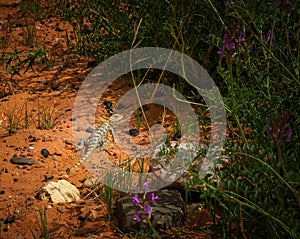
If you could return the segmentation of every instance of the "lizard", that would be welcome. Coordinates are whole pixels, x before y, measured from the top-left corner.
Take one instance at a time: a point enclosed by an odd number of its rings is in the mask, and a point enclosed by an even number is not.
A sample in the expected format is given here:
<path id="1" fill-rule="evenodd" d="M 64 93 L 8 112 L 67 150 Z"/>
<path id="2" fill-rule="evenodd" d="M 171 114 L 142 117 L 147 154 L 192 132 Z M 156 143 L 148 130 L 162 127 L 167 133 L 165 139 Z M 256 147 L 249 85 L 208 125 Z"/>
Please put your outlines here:
<path id="1" fill-rule="evenodd" d="M 75 169 L 87 159 L 94 149 L 99 148 L 100 151 L 104 150 L 106 146 L 108 143 L 107 136 L 110 130 L 111 132 L 114 140 L 115 137 L 113 128 L 113 124 L 116 122 L 120 121 L 123 117 L 123 115 L 119 114 L 112 114 L 109 119 L 104 122 L 104 123 L 94 130 L 88 138 L 81 138 L 80 140 L 76 145 L 76 150 L 79 151 L 83 149 L 85 146 L 85 153 L 78 162 L 74 164 L 71 168 L 67 168 L 66 171 L 68 173 L 72 170 L 70 169 Z"/>

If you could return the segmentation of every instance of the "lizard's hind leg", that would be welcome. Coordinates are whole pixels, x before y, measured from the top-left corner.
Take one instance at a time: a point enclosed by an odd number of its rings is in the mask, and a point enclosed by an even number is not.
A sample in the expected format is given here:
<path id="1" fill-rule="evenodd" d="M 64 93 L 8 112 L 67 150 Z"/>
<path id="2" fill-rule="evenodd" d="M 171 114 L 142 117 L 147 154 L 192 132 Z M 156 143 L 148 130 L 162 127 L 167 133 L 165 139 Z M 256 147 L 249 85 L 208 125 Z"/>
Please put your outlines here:
<path id="1" fill-rule="evenodd" d="M 99 150 L 100 152 L 104 150 L 108 143 L 108 140 L 104 139 L 106 140 L 103 140 L 100 144 L 99 142 L 98 148 L 99 146 Z"/>

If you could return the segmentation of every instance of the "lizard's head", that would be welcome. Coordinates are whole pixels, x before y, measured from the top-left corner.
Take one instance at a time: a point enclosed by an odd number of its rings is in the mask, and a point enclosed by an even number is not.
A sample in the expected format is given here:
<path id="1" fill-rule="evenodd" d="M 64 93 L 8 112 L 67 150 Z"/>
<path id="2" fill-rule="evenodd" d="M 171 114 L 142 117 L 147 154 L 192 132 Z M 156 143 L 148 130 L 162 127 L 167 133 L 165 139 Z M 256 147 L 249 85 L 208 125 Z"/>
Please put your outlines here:
<path id="1" fill-rule="evenodd" d="M 111 115 L 109 119 L 110 119 L 111 122 L 116 122 L 122 119 L 123 117 L 123 115 L 119 114 L 115 114 Z"/>

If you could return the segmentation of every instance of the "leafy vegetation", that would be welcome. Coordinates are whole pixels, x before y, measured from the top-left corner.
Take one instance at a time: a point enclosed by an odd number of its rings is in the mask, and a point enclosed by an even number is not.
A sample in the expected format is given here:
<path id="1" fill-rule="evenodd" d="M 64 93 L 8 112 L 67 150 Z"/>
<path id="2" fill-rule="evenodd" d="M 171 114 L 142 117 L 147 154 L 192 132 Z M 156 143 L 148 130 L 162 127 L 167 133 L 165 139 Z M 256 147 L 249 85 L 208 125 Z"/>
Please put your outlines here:
<path id="1" fill-rule="evenodd" d="M 239 238 L 300 238 L 300 187 L 299 140 L 300 106 L 299 102 L 300 68 L 299 64 L 300 52 L 300 2 L 296 0 L 236 1 L 201 0 L 171 1 L 121 1 L 77 0 L 79 1 L 62 0 L 58 7 L 51 1 L 51 13 L 59 15 L 63 21 L 68 22 L 74 27 L 75 43 L 68 41 L 69 52 L 77 56 L 92 58 L 98 62 L 124 50 L 141 47 L 155 46 L 173 49 L 188 55 L 199 62 L 210 74 L 221 91 L 228 119 L 228 135 L 225 154 L 231 158 L 221 169 L 215 169 L 214 175 L 219 181 L 211 181 L 211 174 L 204 179 L 194 176 L 194 185 L 205 185 L 199 200 L 204 200 L 212 212 L 217 207 L 221 208 L 221 219 L 215 226 L 216 231 L 221 231 L 224 239 L 231 236 L 231 225 L 238 229 L 236 233 Z M 37 59 L 41 62 L 48 62 L 42 47 L 28 52 L 15 51 L 3 55 L 2 62 L 11 76 L 20 74 L 21 69 L 30 70 Z M 25 1 L 22 5 L 23 11 L 36 20 L 49 16 L 41 7 L 40 1 L 35 1 L 32 6 Z M 182 79 L 164 76 L 162 83 L 181 88 L 179 92 L 190 92 L 191 86 Z M 34 44 L 34 33 L 31 28 L 27 28 L 24 41 L 28 45 Z M 188 96 L 189 100 L 199 103 L 199 98 L 193 90 Z M 52 117 L 52 111 L 45 111 L 45 121 Z M 7 45 L 6 38 L 1 38 L 1 45 Z M 199 115 L 203 125 L 206 119 Z M 216 235 L 211 231 L 211 236 Z"/>

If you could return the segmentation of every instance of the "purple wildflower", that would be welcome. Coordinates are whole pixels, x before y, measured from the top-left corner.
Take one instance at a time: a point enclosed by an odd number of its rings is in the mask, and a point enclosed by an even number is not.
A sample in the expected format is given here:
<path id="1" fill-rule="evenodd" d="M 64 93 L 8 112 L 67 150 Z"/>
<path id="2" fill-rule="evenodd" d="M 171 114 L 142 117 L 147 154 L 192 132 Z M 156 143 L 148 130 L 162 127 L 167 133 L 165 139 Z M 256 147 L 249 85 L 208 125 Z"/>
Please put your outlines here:
<path id="1" fill-rule="evenodd" d="M 290 5 L 291 4 L 290 0 L 275 0 L 273 3 L 273 7 L 278 7 L 276 8 L 282 9 Z"/>
<path id="2" fill-rule="evenodd" d="M 148 182 L 144 182 L 143 186 L 144 190 L 144 193 L 147 194 L 149 190 Z"/>
<path id="3" fill-rule="evenodd" d="M 158 198 L 159 197 L 154 195 L 156 194 L 152 193 L 151 192 L 150 199 L 151 197 L 151 202 L 154 203 Z"/>
<path id="4" fill-rule="evenodd" d="M 240 44 L 244 42 L 244 39 L 242 35 L 242 32 L 240 32 L 238 38 L 238 43 Z"/>
<path id="5" fill-rule="evenodd" d="M 132 198 L 134 205 L 140 209 L 140 210 L 144 210 L 142 214 L 136 214 L 134 218 L 133 219 L 138 222 L 145 222 L 144 218 L 146 217 L 146 218 L 150 219 L 152 210 L 150 204 L 155 202 L 158 198 L 154 193 L 148 193 L 149 189 L 149 187 L 148 182 L 144 182 L 143 185 L 143 190 L 144 192 L 142 196 L 137 194 L 135 194 Z"/>
<path id="6" fill-rule="evenodd" d="M 269 127 L 268 130 L 272 137 L 275 142 L 277 142 L 277 135 L 273 132 L 273 128 L 271 127 Z"/>
<path id="7" fill-rule="evenodd" d="M 280 115 L 274 122 L 273 127 L 269 127 L 268 130 L 273 139 L 275 143 L 278 143 L 289 142 L 291 138 L 292 132 L 293 131 L 289 128 L 286 130 L 288 123 L 288 118 L 289 118 L 288 114 L 283 112 Z"/>
<path id="8" fill-rule="evenodd" d="M 218 52 L 218 55 L 222 57 L 225 57 L 225 53 L 223 48 L 220 48 Z"/>
<path id="9" fill-rule="evenodd" d="M 286 142 L 289 142 L 291 138 L 292 132 L 291 128 L 289 128 L 286 133 L 285 138 Z"/>
<path id="10" fill-rule="evenodd" d="M 219 55 L 222 57 L 230 56 L 234 55 L 238 45 L 243 43 L 246 40 L 244 40 L 242 31 L 240 31 L 240 25 L 236 25 L 232 24 L 225 30 L 225 32 L 222 43 L 219 49 L 218 54 Z"/>
<path id="11" fill-rule="evenodd" d="M 139 222 L 143 221 L 142 220 L 139 214 L 136 213 L 134 219 L 135 221 Z"/>
<path id="12" fill-rule="evenodd" d="M 144 213 L 143 211 L 144 215 L 149 216 L 151 215 L 152 208 L 151 207 L 147 202 L 144 206 Z"/>
<path id="13" fill-rule="evenodd" d="M 133 197 L 133 201 L 135 205 L 136 206 L 140 206 L 140 204 L 141 202 L 139 197 L 136 193 Z"/>
<path id="14" fill-rule="evenodd" d="M 275 36 L 272 32 L 272 30 L 268 30 L 267 33 L 268 34 L 264 34 L 263 32 L 262 37 L 264 45 L 268 46 L 270 43 L 271 42 L 275 42 Z"/>

